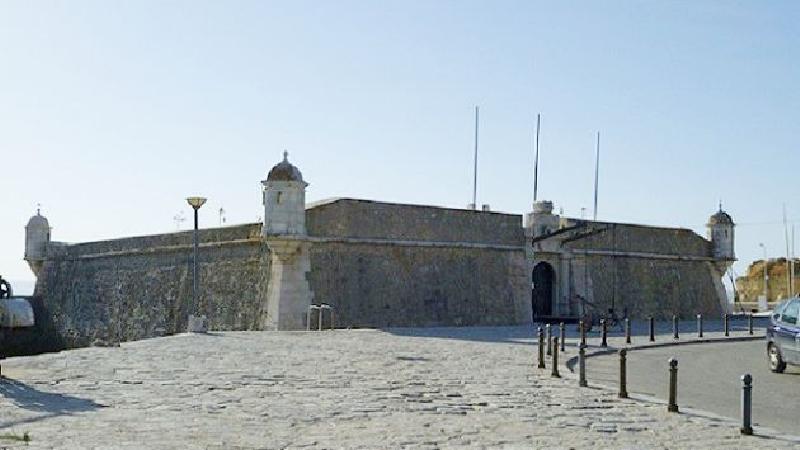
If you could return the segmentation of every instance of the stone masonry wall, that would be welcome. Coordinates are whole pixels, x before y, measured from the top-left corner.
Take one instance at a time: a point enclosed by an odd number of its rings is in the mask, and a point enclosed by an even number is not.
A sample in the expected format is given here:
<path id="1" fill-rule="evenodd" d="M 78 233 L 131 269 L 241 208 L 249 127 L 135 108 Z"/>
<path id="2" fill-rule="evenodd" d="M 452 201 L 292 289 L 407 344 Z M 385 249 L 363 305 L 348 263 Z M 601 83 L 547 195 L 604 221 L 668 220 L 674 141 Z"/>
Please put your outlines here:
<path id="1" fill-rule="evenodd" d="M 311 270 L 309 280 L 317 302 L 335 305 L 337 326 L 368 327 L 412 326 L 509 325 L 529 322 L 531 317 L 530 292 L 523 250 L 501 250 L 449 247 L 435 247 L 341 243 L 315 243 L 311 249 Z"/>
<path id="2" fill-rule="evenodd" d="M 569 242 L 568 247 L 578 250 L 585 247 L 593 250 L 620 251 L 703 257 L 708 257 L 712 256 L 711 244 L 707 241 L 690 230 L 686 229 L 653 227 L 627 224 L 602 223 L 590 226 L 598 230 L 585 237 Z"/>
<path id="3" fill-rule="evenodd" d="M 352 199 L 341 199 L 307 209 L 306 214 L 306 223 L 309 236 L 372 239 L 384 239 L 414 241 L 449 242 L 463 242 L 519 246 L 525 245 L 522 224 L 522 216 L 508 214 L 412 205 L 404 205 Z"/>
<path id="4" fill-rule="evenodd" d="M 616 313 L 621 317 L 626 307 L 629 317 L 643 319 L 652 315 L 658 319 L 670 319 L 674 313 L 683 319 L 690 319 L 699 312 L 708 317 L 718 317 L 723 313 L 714 283 L 711 263 L 699 261 L 676 261 L 598 256 L 588 258 L 588 270 L 593 293 L 593 300 L 597 311 L 605 312 L 614 304 Z M 580 278 L 583 274 L 579 269 L 575 275 Z"/>
<path id="5" fill-rule="evenodd" d="M 582 287 L 585 281 L 591 286 L 596 312 L 606 312 L 613 304 L 617 314 L 621 316 L 626 307 L 630 317 L 643 318 L 652 315 L 659 319 L 669 319 L 674 313 L 687 320 L 698 313 L 715 317 L 722 314 L 718 286 L 714 283 L 720 279 L 711 261 L 702 260 L 710 256 L 711 251 L 709 243 L 689 230 L 647 227 L 619 224 L 611 224 L 610 228 L 582 239 L 569 242 L 565 245 L 572 250 L 576 260 L 586 260 L 586 265 L 580 264 L 573 275 L 575 279 L 588 276 L 589 280 L 577 280 Z M 680 257 L 663 259 L 626 256 L 580 254 L 584 248 L 622 253 L 645 253 Z"/>
<path id="6" fill-rule="evenodd" d="M 176 233 L 65 246 L 54 246 L 54 254 L 46 261 L 36 287 L 35 296 L 43 299 L 57 332 L 68 339 L 70 345 L 86 345 L 97 339 L 108 342 L 133 340 L 185 331 L 188 312 L 187 306 L 191 298 L 191 233 Z M 198 262 L 200 285 L 196 312 L 208 315 L 210 328 L 217 330 L 256 330 L 266 295 L 270 262 L 269 249 L 257 238 L 250 238 L 253 231 L 258 235 L 259 228 L 256 224 L 218 229 L 202 230 Z"/>

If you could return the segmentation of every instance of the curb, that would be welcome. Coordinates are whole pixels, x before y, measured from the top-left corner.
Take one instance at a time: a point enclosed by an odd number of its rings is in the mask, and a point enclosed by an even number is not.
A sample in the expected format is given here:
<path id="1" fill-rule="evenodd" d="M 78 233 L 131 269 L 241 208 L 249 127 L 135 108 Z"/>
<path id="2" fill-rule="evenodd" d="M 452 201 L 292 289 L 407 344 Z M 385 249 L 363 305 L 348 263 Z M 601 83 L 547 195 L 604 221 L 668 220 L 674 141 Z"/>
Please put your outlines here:
<path id="1" fill-rule="evenodd" d="M 675 346 L 699 344 L 710 343 L 733 342 L 756 341 L 765 339 L 765 336 L 749 335 L 745 336 L 719 337 L 713 337 L 683 341 L 674 341 L 662 342 L 634 345 L 629 345 L 618 347 L 610 346 L 606 348 L 601 348 L 593 347 L 595 350 L 590 353 L 587 351 L 586 357 L 601 356 L 616 353 L 623 348 L 629 351 Z M 574 367 L 577 364 L 578 356 L 576 355 L 565 360 L 564 364 L 571 373 L 575 373 Z M 587 347 L 588 351 L 593 348 Z"/>

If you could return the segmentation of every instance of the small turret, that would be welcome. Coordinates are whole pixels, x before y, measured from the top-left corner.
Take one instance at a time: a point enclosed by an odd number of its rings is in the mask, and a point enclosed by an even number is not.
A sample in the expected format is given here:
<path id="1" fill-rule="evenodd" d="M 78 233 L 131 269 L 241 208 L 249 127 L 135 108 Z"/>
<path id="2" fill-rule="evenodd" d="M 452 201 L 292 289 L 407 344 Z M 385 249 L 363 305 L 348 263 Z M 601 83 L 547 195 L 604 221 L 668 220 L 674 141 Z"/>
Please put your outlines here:
<path id="1" fill-rule="evenodd" d="M 719 210 L 710 217 L 707 225 L 708 237 L 712 244 L 713 248 L 713 254 L 714 258 L 731 260 L 735 259 L 734 244 L 734 231 L 735 225 L 730 215 L 723 211 L 720 204 Z"/>
<path id="2" fill-rule="evenodd" d="M 533 211 L 527 215 L 526 221 L 529 232 L 532 237 L 536 237 L 554 232 L 560 228 L 560 216 L 553 214 L 553 202 L 545 200 L 539 201 L 533 203 Z"/>
<path id="3" fill-rule="evenodd" d="M 25 228 L 25 249 L 24 258 L 28 263 L 35 276 L 38 277 L 42 266 L 46 258 L 47 245 L 50 241 L 51 237 L 51 230 L 48 220 L 40 214 L 40 210 L 38 208 L 36 215 L 32 216 Z"/>
<path id="4" fill-rule="evenodd" d="M 265 209 L 264 222 L 262 230 L 262 236 L 281 235 L 293 235 L 302 236 L 306 234 L 305 221 L 305 189 L 308 185 L 303 179 L 300 171 L 288 161 L 288 152 L 284 151 L 284 159 L 270 170 L 266 180 L 262 181 L 263 189 L 263 202 Z"/>

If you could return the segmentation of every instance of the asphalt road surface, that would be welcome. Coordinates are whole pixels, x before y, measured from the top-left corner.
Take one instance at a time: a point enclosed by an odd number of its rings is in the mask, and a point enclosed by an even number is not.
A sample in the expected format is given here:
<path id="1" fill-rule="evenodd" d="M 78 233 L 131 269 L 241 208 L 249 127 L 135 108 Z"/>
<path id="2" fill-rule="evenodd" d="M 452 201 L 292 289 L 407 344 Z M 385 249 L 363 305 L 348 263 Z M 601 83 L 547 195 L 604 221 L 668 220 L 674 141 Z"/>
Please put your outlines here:
<path id="1" fill-rule="evenodd" d="M 701 409 L 740 420 L 741 374 L 750 373 L 753 377 L 753 424 L 768 427 L 794 435 L 800 435 L 800 426 L 797 418 L 800 411 L 800 367 L 788 366 L 784 374 L 774 374 L 768 370 L 765 341 L 734 342 L 675 346 L 632 351 L 628 353 L 628 392 L 645 394 L 666 400 L 668 393 L 668 360 L 672 357 L 678 358 L 678 405 Z M 612 354 L 587 358 L 587 377 L 589 381 L 609 386 L 617 386 L 619 373 L 619 355 Z"/>

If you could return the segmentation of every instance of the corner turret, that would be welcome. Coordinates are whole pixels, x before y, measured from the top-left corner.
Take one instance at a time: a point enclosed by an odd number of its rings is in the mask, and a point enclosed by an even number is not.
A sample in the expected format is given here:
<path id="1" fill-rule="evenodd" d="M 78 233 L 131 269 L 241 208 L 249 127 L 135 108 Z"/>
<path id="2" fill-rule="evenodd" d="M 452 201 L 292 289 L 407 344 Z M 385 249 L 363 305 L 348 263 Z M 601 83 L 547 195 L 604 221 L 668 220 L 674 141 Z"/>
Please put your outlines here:
<path id="1" fill-rule="evenodd" d="M 305 190 L 308 185 L 303 179 L 300 171 L 288 161 L 288 152 L 284 151 L 284 159 L 270 170 L 266 180 L 262 181 L 263 189 L 263 204 L 265 208 L 264 221 L 262 231 L 262 236 L 287 235 L 304 236 L 306 232 L 305 223 Z"/>
<path id="2" fill-rule="evenodd" d="M 713 256 L 718 259 L 727 260 L 735 260 L 734 241 L 734 231 L 735 225 L 730 215 L 723 211 L 720 204 L 719 210 L 708 219 L 707 228 L 708 239 L 712 242 Z"/>
<path id="3" fill-rule="evenodd" d="M 262 181 L 265 212 L 262 230 L 262 236 L 271 253 L 270 281 L 267 291 L 266 307 L 261 320 L 261 328 L 268 330 L 299 330 L 306 329 L 309 307 L 314 299 L 306 276 L 310 270 L 309 244 L 305 224 L 305 188 L 309 185 L 303 179 L 300 171 L 288 161 L 288 152 L 284 151 L 283 160 L 271 169 L 266 180 Z"/>
<path id="4" fill-rule="evenodd" d="M 51 237 L 51 229 L 48 221 L 46 217 L 42 216 L 38 208 L 37 213 L 29 219 L 28 223 L 25 228 L 25 247 L 24 260 L 28 262 L 29 266 L 37 278 L 46 258 L 47 245 L 50 241 Z"/>

